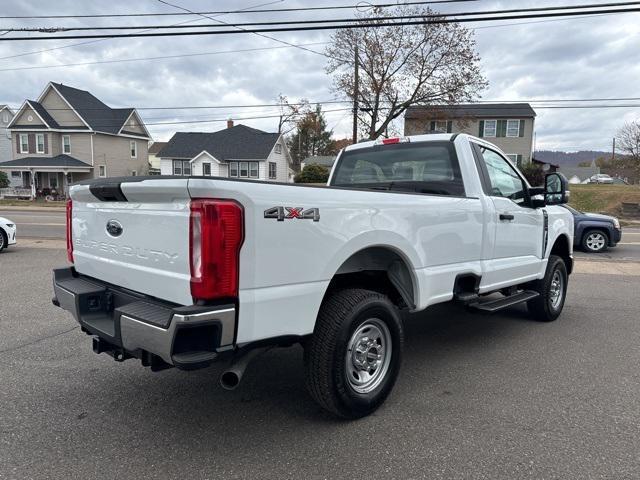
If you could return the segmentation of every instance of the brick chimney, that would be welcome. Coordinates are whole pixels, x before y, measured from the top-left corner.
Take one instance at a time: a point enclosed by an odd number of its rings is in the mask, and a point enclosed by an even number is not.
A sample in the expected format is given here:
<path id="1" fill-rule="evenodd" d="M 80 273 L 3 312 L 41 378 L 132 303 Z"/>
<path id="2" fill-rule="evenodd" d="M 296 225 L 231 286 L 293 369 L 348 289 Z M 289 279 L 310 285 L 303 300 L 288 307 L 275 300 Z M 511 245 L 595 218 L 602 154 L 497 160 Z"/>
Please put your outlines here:
<path id="1" fill-rule="evenodd" d="M 233 119 L 228 119 L 227 122 L 227 128 L 232 128 L 234 126 L 234 122 Z"/>

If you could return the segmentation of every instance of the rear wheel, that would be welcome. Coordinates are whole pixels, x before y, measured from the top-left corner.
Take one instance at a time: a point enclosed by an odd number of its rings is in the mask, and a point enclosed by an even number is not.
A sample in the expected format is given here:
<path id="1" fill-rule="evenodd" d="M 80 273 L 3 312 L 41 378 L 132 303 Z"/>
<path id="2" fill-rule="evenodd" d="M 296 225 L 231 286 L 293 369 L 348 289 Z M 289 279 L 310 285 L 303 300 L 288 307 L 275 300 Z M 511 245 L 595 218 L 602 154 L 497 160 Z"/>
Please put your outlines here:
<path id="1" fill-rule="evenodd" d="M 344 418 L 360 418 L 373 412 L 383 403 L 393 388 L 400 368 L 403 342 L 403 328 L 395 307 L 385 295 L 362 289 L 345 289 L 331 294 L 324 301 L 319 314 L 313 336 L 305 348 L 306 385 L 309 392 L 319 405 L 328 411 Z"/>
<path id="2" fill-rule="evenodd" d="M 547 322 L 556 320 L 562 311 L 565 301 L 568 282 L 568 276 L 565 263 L 561 257 L 551 255 L 548 262 L 546 272 L 543 279 L 529 283 L 529 289 L 536 291 L 541 295 L 527 302 L 528 309 L 533 319 L 540 321 Z"/>
<path id="3" fill-rule="evenodd" d="M 606 250 L 608 246 L 608 236 L 604 231 L 600 230 L 591 230 L 584 234 L 582 242 L 583 249 L 588 252 L 593 253 L 597 253 L 602 252 Z"/>

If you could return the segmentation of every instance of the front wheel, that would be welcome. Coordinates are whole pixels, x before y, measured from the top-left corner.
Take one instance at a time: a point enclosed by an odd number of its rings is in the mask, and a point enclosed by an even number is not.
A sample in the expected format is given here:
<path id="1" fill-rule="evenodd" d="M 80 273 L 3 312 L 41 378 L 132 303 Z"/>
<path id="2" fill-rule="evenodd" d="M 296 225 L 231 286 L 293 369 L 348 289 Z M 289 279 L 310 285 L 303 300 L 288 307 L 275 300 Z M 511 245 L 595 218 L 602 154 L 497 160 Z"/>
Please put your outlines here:
<path id="1" fill-rule="evenodd" d="M 305 349 L 306 386 L 310 394 L 322 408 L 343 418 L 360 418 L 372 413 L 383 403 L 393 388 L 400 368 L 403 343 L 403 331 L 402 324 L 395 307 L 386 296 L 373 291 L 361 289 L 344 289 L 328 295 L 322 304 L 313 334 Z"/>
<path id="2" fill-rule="evenodd" d="M 607 249 L 608 243 L 608 237 L 606 233 L 600 230 L 592 230 L 585 233 L 582 242 L 583 249 L 588 252 L 593 253 L 598 253 L 603 252 Z"/>
<path id="3" fill-rule="evenodd" d="M 568 276 L 566 266 L 562 258 L 554 255 L 551 255 L 548 261 L 546 272 L 543 279 L 532 282 L 529 286 L 530 289 L 539 292 L 539 296 L 527 302 L 528 309 L 533 319 L 540 321 L 547 322 L 556 320 L 562 311 L 566 296 L 568 281 Z"/>
<path id="4" fill-rule="evenodd" d="M 0 253 L 6 247 L 8 243 L 8 239 L 6 234 L 5 234 L 3 230 L 0 230 Z"/>

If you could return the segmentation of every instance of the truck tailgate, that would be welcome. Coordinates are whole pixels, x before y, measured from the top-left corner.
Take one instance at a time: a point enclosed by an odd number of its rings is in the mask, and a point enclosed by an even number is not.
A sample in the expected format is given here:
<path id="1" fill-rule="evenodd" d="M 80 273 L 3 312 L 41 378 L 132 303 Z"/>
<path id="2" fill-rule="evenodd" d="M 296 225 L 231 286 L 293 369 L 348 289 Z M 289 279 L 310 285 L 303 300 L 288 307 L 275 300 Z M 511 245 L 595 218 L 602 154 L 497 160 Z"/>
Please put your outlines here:
<path id="1" fill-rule="evenodd" d="M 131 181 L 117 184 L 113 187 L 116 194 L 119 187 L 122 198 L 103 196 L 91 192 L 89 184 L 74 186 L 71 191 L 72 205 L 72 233 L 74 266 L 79 273 L 141 293 L 184 305 L 191 304 L 189 250 L 189 194 L 186 179 L 166 179 L 135 181 Z"/>

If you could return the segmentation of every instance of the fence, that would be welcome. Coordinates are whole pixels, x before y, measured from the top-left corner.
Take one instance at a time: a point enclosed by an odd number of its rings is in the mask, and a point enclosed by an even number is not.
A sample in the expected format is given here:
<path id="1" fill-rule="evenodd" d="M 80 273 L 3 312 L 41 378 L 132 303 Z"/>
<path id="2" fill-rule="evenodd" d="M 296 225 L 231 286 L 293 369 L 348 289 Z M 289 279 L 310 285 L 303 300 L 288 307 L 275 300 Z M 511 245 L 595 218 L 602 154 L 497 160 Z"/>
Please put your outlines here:
<path id="1" fill-rule="evenodd" d="M 32 192 L 30 188 L 0 188 L 0 199 L 9 198 L 27 198 L 32 199 Z"/>

